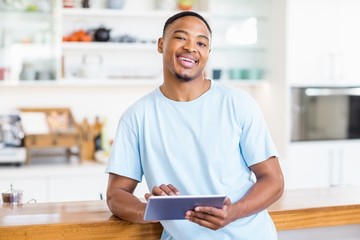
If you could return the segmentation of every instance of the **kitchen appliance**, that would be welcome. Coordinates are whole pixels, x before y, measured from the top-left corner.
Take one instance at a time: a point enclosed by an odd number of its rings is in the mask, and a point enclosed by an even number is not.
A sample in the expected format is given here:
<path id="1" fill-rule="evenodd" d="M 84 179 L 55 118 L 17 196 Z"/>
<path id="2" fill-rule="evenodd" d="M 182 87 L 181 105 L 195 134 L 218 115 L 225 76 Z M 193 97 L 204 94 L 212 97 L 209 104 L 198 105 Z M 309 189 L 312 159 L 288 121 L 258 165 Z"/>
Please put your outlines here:
<path id="1" fill-rule="evenodd" d="M 21 121 L 19 113 L 15 110 L 8 110 L 0 112 L 0 163 L 13 163 L 20 164 L 25 162 L 26 158 L 26 150 L 24 146 L 24 141 L 25 135 L 21 125 Z"/>
<path id="2" fill-rule="evenodd" d="M 21 125 L 20 116 L 17 114 L 0 115 L 0 144 L 5 146 L 6 147 L 22 147 L 24 144 L 24 139 L 25 135 Z"/>
<path id="3" fill-rule="evenodd" d="M 291 141 L 305 141 L 328 140 L 360 139 L 360 87 L 294 87 L 291 91 Z"/>

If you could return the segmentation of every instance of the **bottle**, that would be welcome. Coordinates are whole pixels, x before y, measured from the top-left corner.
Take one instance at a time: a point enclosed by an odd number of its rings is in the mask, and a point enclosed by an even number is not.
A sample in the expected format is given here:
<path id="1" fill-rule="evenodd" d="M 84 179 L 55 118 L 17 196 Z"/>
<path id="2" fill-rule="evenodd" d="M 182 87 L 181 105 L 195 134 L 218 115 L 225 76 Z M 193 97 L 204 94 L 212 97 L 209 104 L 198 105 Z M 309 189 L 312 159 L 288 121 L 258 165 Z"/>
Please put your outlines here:
<path id="1" fill-rule="evenodd" d="M 102 146 L 102 122 L 101 124 L 99 116 L 96 116 L 94 126 L 94 139 L 95 151 L 98 151 L 103 149 Z"/>
<path id="2" fill-rule="evenodd" d="M 106 137 L 107 133 L 106 135 L 106 119 L 104 119 L 103 122 L 101 136 L 102 136 L 101 140 L 101 144 L 102 150 L 106 152 L 109 149 Z"/>
<path id="3" fill-rule="evenodd" d="M 85 8 L 90 8 L 90 0 L 82 0 L 82 7 Z"/>

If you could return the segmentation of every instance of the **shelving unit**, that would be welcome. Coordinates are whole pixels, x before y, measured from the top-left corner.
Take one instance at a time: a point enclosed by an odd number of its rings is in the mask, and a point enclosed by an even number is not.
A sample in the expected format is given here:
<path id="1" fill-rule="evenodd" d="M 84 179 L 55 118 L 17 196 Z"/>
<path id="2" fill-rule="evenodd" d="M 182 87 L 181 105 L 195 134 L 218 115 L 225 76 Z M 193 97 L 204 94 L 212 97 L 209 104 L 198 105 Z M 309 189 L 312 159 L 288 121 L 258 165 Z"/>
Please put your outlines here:
<path id="1" fill-rule="evenodd" d="M 156 50 L 157 46 L 156 44 L 148 43 L 115 43 L 111 42 L 107 43 L 93 42 L 88 43 L 72 42 L 66 42 L 61 45 L 63 46 L 62 47 L 63 51 L 79 50 L 88 51 L 152 51 Z"/>
<path id="2" fill-rule="evenodd" d="M 157 39 L 162 33 L 163 24 L 167 18 L 179 11 L 177 10 L 164 10 L 152 8 L 154 4 L 146 2 L 145 6 L 138 9 L 135 2 L 131 2 L 130 7 L 126 6 L 122 9 L 90 8 L 63 8 L 60 1 L 51 1 L 53 9 L 47 13 L 42 12 L 6 11 L 2 12 L 0 19 L 7 23 L 5 28 L 16 27 L 20 30 L 18 26 L 20 19 L 27 19 L 21 23 L 22 28 L 29 26 L 36 26 L 40 28 L 52 26 L 49 38 L 51 44 L 47 46 L 36 44 L 20 47 L 28 52 L 42 52 L 47 49 L 53 55 L 52 64 L 54 82 L 43 79 L 39 81 L 32 81 L 31 77 L 24 82 L 19 80 L 25 59 L 20 58 L 13 60 L 11 64 L 3 63 L 1 57 L 6 54 L 2 53 L 14 47 L 9 47 L 9 39 L 6 48 L 0 46 L 0 66 L 11 69 L 10 77 L 4 83 L 0 82 L 0 86 L 29 86 L 33 84 L 38 85 L 53 86 L 90 84 L 94 85 L 99 84 L 119 86 L 130 84 L 135 86 L 143 84 L 148 85 L 149 81 L 156 85 L 161 77 L 161 55 L 156 52 Z M 266 35 L 266 25 L 269 20 L 266 10 L 267 0 L 250 1 L 246 0 L 237 1 L 227 0 L 222 3 L 212 0 L 203 0 L 198 2 L 195 10 L 204 16 L 212 26 L 214 34 L 212 53 L 209 64 L 208 77 L 212 78 L 212 70 L 221 68 L 223 73 L 222 80 L 232 85 L 242 86 L 246 85 L 255 86 L 261 83 L 264 79 L 229 79 L 227 72 L 231 69 L 249 69 L 256 68 L 264 70 L 266 80 L 267 67 L 266 58 L 268 51 Z M 228 43 L 224 37 L 227 28 L 223 26 L 235 25 L 239 27 L 250 18 L 257 18 L 257 44 L 245 45 Z M 62 37 L 77 29 L 94 30 L 100 26 L 110 27 L 111 31 L 111 42 L 61 42 Z M 93 77 L 81 73 L 85 67 L 84 58 L 93 58 L 90 60 L 99 62 L 104 73 Z M 118 37 L 128 35 L 136 39 L 136 43 L 119 42 Z M 238 10 L 226 7 L 231 4 L 240 6 Z M 145 72 L 142 76 L 137 75 L 139 67 Z M 101 60 L 94 60 L 95 53 L 100 55 Z M 43 46 L 43 51 L 38 51 L 36 45 Z M 3 34 L 6 38 L 8 34 L 5 30 Z M 32 43 L 40 39 L 31 39 Z M 15 53 L 12 58 L 17 58 Z M 125 73 L 120 71 L 126 69 Z"/>
<path id="3" fill-rule="evenodd" d="M 69 8 L 63 8 L 62 11 L 62 17 L 84 17 L 107 18 L 133 18 L 137 19 L 141 18 L 146 19 L 153 18 L 158 19 L 160 18 L 165 19 L 179 11 L 175 10 L 147 10 L 149 11 L 143 10 L 138 11 L 132 10 L 103 9 Z M 204 12 L 198 12 L 206 18 L 207 14 L 204 10 Z"/>
<path id="4" fill-rule="evenodd" d="M 6 69 L 7 73 L 1 80 L 14 82 L 18 82 L 21 79 L 58 79 L 58 64 L 60 60 L 60 53 L 58 43 L 58 16 L 55 9 L 40 9 L 32 11 L 29 10 L 13 9 L 8 10 L 0 9 L 0 68 Z"/>
<path id="5" fill-rule="evenodd" d="M 208 76 L 212 78 L 212 69 L 216 69 L 221 68 L 223 73 L 221 80 L 232 85 L 243 86 L 255 86 L 261 83 L 265 79 L 233 79 L 229 80 L 228 71 L 233 68 L 237 69 L 244 68 L 245 70 L 260 69 L 266 74 L 267 72 L 265 58 L 266 60 L 267 49 L 264 29 L 268 20 L 268 16 L 264 12 L 264 7 L 259 7 L 268 1 L 259 0 L 254 3 L 244 0 L 237 3 L 233 1 L 228 0 L 222 4 L 225 5 L 230 3 L 239 5 L 246 4 L 245 10 L 239 13 L 233 11 L 229 13 L 228 9 L 223 9 L 223 12 L 215 10 L 216 1 L 209 0 L 200 4 L 203 8 L 198 10 L 213 26 L 214 32 L 220 32 L 214 35 L 214 41 Z M 154 9 L 136 11 L 132 9 L 125 8 L 120 10 L 104 9 L 62 9 L 63 24 L 63 34 L 68 33 L 70 30 L 64 26 L 72 26 L 73 30 L 76 26 L 90 29 L 102 25 L 111 29 L 113 35 L 126 34 L 135 36 L 141 38 L 140 34 L 151 32 L 150 43 L 143 44 L 139 43 L 118 43 L 114 41 L 105 43 L 62 43 L 62 50 L 65 57 L 64 67 L 65 71 L 62 81 L 79 79 L 75 69 L 71 75 L 65 72 L 72 66 L 79 64 L 80 58 L 71 62 L 69 55 L 76 52 L 78 54 L 84 52 L 101 52 L 105 59 L 112 57 L 120 62 L 122 61 L 117 55 L 122 55 L 131 56 L 134 52 L 143 54 L 138 59 L 146 58 L 155 60 L 140 64 L 140 68 L 147 66 L 152 69 L 157 68 L 161 65 L 159 54 L 155 51 L 157 38 L 161 35 L 163 24 L 167 18 L 177 12 L 177 10 L 152 10 Z M 259 31 L 257 43 L 252 45 L 245 45 L 226 43 L 223 38 L 217 36 L 225 34 L 222 29 L 226 26 L 233 23 L 239 25 L 248 19 L 255 16 L 258 20 Z M 133 77 L 112 77 L 122 82 L 133 83 Z M 152 81 L 158 82 L 159 77 L 154 77 Z M 111 68 L 121 68 L 122 64 L 119 62 L 119 67 L 108 67 Z M 129 25 L 137 27 L 125 26 L 122 25 Z M 138 82 L 148 82 L 146 81 L 135 81 Z M 72 20 L 74 24 L 69 24 Z M 260 13 L 256 12 L 260 9 Z M 137 32 L 133 30 L 137 28 Z"/>

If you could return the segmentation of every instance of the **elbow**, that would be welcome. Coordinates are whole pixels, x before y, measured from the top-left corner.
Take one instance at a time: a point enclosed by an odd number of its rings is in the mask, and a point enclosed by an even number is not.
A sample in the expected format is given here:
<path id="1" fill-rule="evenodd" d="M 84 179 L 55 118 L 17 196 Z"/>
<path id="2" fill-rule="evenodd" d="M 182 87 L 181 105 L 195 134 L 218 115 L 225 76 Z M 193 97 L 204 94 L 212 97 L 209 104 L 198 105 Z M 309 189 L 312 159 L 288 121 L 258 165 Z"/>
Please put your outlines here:
<path id="1" fill-rule="evenodd" d="M 284 177 L 282 173 L 280 173 L 279 175 L 278 173 L 276 184 L 276 198 L 277 196 L 276 200 L 277 200 L 282 196 L 284 191 L 285 185 Z"/>
<path id="2" fill-rule="evenodd" d="M 115 216 L 116 214 L 115 208 L 116 209 L 114 205 L 116 204 L 115 200 L 113 195 L 109 189 L 107 191 L 106 198 L 106 202 L 109 209 L 111 213 L 113 213 Z"/>

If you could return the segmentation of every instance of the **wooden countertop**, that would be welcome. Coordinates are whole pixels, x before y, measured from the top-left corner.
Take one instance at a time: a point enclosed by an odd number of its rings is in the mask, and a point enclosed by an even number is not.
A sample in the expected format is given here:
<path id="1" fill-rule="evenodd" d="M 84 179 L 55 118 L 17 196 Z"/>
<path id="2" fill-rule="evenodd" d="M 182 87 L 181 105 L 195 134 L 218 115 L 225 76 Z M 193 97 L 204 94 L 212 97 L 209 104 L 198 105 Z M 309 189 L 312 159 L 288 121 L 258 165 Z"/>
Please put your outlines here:
<path id="1" fill-rule="evenodd" d="M 315 189 L 289 190 L 285 191 L 282 197 L 269 208 L 268 210 L 275 224 L 278 231 L 285 230 L 329 226 L 335 226 L 355 224 L 360 224 L 360 186 L 356 186 L 352 187 L 338 187 Z"/>
<path id="2" fill-rule="evenodd" d="M 145 224 L 132 224 L 121 220 L 113 216 L 109 211 L 105 201 L 88 201 L 86 202 L 42 203 L 34 204 L 12 205 L 3 204 L 0 213 L 0 240 L 37 239 L 47 240 L 66 239 L 82 239 L 86 240 L 97 239 L 159 239 L 162 231 L 161 225 L 157 223 Z M 326 226 L 333 226 L 353 224 L 360 224 L 360 186 L 358 187 L 338 187 L 321 189 L 287 190 L 279 201 L 274 204 L 269 209 L 270 214 L 274 221 L 278 231 L 284 230 Z"/>

